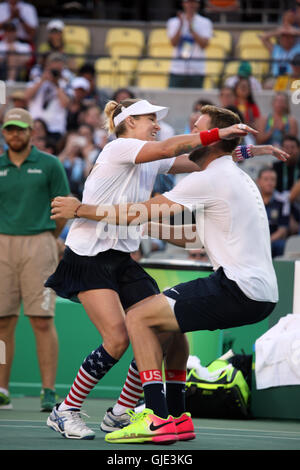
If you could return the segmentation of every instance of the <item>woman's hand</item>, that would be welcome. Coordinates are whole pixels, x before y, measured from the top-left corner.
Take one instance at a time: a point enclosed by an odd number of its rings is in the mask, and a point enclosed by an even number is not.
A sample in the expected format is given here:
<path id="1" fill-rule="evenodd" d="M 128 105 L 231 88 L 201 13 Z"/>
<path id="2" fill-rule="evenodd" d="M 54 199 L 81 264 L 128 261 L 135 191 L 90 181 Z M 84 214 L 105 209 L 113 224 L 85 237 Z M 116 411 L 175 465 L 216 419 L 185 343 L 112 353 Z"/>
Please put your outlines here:
<path id="1" fill-rule="evenodd" d="M 254 135 L 255 137 L 258 133 L 258 131 L 245 124 L 236 124 L 225 128 L 219 128 L 219 135 L 220 139 L 225 140 L 229 140 L 240 137 L 244 137 L 245 136 L 249 133 Z"/>
<path id="2" fill-rule="evenodd" d="M 80 200 L 74 197 L 57 197 L 52 200 L 51 207 L 51 214 L 52 214 L 50 218 L 53 220 L 61 218 L 68 219 L 73 219 L 75 216 L 75 212 L 81 204 Z"/>

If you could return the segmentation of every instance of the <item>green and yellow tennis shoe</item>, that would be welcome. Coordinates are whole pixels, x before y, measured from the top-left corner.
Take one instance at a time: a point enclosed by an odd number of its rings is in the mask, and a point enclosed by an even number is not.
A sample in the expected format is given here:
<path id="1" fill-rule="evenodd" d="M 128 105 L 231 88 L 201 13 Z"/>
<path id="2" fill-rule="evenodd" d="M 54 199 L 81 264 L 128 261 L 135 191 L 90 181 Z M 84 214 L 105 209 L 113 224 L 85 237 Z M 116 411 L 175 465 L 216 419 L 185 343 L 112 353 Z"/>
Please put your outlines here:
<path id="1" fill-rule="evenodd" d="M 155 415 L 152 410 L 145 408 L 142 412 L 136 414 L 132 412 L 129 425 L 119 430 L 106 434 L 105 441 L 111 443 L 140 443 L 151 442 L 157 444 L 172 444 L 178 440 L 174 418 L 170 416 L 166 419 L 161 418 Z"/>

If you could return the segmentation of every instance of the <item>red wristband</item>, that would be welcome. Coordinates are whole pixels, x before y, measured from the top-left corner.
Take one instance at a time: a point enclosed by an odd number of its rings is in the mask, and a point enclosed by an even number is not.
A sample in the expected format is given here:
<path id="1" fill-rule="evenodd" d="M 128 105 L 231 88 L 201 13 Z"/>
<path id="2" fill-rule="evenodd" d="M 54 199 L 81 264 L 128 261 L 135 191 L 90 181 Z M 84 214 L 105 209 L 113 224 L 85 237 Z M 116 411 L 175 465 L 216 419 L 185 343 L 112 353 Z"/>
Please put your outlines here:
<path id="1" fill-rule="evenodd" d="M 200 136 L 201 142 L 203 146 L 206 146 L 212 143 L 216 142 L 220 140 L 219 134 L 219 130 L 218 128 L 214 128 L 209 130 L 200 132 Z"/>

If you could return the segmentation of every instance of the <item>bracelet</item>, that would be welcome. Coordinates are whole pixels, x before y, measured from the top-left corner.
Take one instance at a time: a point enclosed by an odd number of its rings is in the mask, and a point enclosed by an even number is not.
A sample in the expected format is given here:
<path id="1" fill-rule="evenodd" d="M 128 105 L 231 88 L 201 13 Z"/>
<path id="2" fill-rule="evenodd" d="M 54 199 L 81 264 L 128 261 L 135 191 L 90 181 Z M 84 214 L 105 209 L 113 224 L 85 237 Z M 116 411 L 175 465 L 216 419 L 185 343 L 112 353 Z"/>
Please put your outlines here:
<path id="1" fill-rule="evenodd" d="M 236 156 L 237 154 L 238 161 L 242 161 L 253 157 L 252 149 L 253 145 L 249 144 L 250 145 L 242 145 L 238 146 L 235 150 Z"/>
<path id="2" fill-rule="evenodd" d="M 74 213 L 74 218 L 80 218 L 77 214 L 77 213 L 79 209 L 82 205 L 82 204 L 81 202 L 75 210 Z"/>
<path id="3" fill-rule="evenodd" d="M 201 142 L 203 146 L 206 146 L 212 143 L 216 142 L 220 140 L 219 134 L 219 130 L 218 128 L 214 128 L 209 130 L 200 132 L 200 136 Z"/>

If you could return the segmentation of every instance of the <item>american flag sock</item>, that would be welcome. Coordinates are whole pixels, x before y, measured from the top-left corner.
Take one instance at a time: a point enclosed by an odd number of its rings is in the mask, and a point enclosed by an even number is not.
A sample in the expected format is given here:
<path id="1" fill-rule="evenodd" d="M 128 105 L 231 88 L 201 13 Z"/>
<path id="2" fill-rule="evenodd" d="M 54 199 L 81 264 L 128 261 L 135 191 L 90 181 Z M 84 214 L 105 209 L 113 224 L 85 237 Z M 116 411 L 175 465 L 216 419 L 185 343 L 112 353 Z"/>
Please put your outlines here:
<path id="1" fill-rule="evenodd" d="M 127 409 L 134 409 L 143 392 L 142 384 L 141 382 L 139 372 L 135 360 L 133 359 L 130 365 L 124 386 L 117 402 L 113 408 L 113 413 L 116 415 L 120 415 L 125 413 Z"/>
<path id="2" fill-rule="evenodd" d="M 117 360 L 113 358 L 107 353 L 102 345 L 95 350 L 88 356 L 86 358 L 82 364 L 74 381 L 68 395 L 59 407 L 59 411 L 63 411 L 71 408 L 80 410 L 84 401 L 90 392 L 97 384 L 102 377 L 116 364 Z"/>

